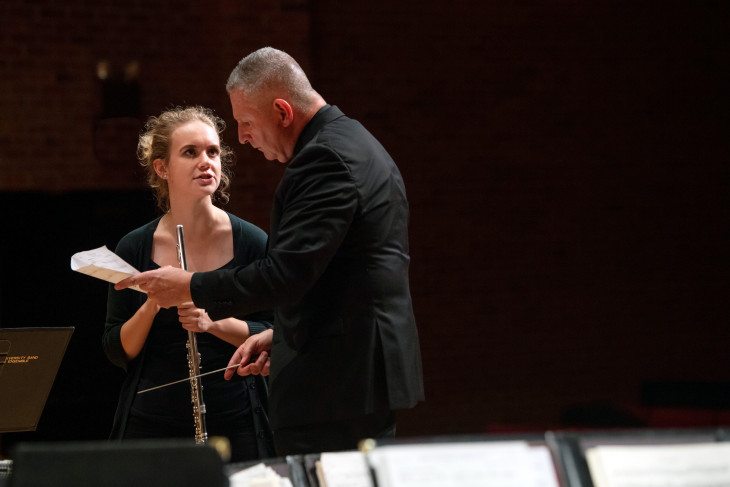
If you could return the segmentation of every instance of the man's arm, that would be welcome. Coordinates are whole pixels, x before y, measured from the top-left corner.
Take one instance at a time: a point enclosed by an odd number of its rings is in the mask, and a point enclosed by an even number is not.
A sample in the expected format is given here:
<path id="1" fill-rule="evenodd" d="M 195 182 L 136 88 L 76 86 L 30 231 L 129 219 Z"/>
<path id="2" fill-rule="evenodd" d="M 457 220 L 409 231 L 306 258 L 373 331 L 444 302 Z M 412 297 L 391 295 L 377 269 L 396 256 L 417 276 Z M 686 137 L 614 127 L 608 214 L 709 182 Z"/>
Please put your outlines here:
<path id="1" fill-rule="evenodd" d="M 357 190 L 346 166 L 332 150 L 323 145 L 304 148 L 300 155 L 306 162 L 289 167 L 277 193 L 267 255 L 245 267 L 208 272 L 196 273 L 191 280 L 191 293 L 197 306 L 205 309 L 213 319 L 279 306 L 286 306 L 300 301 L 325 271 L 347 233 L 358 206 Z"/>

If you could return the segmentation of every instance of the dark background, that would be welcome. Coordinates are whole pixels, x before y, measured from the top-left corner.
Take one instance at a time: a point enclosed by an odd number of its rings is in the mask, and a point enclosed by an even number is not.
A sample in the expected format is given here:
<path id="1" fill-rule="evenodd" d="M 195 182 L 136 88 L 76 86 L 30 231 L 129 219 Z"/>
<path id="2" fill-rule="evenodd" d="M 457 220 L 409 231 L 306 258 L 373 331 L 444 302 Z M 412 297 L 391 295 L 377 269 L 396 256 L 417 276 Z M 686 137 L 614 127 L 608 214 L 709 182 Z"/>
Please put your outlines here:
<path id="1" fill-rule="evenodd" d="M 399 435 L 408 436 L 601 427 L 691 427 L 730 424 L 730 369 L 728 311 L 729 135 L 728 76 L 730 3 L 722 1 L 563 1 L 541 2 L 451 1 L 246 1 L 236 0 L 67 2 L 4 0 L 0 5 L 0 323 L 1 327 L 72 326 L 76 328 L 37 431 L 0 437 L 3 455 L 18 441 L 101 439 L 107 437 L 123 372 L 109 365 L 100 349 L 107 289 L 103 282 L 69 271 L 71 254 L 105 245 L 112 249 L 122 235 L 157 215 L 135 159 L 136 138 L 146 117 L 176 104 L 202 104 L 215 109 L 230 124 L 224 138 L 238 153 L 232 202 L 225 208 L 267 229 L 272 194 L 283 169 L 237 143 L 224 83 L 237 60 L 258 47 L 272 45 L 295 55 L 323 97 L 366 125 L 390 151 L 403 173 L 411 205 L 412 294 L 421 336 L 427 401 L 399 417 Z"/>

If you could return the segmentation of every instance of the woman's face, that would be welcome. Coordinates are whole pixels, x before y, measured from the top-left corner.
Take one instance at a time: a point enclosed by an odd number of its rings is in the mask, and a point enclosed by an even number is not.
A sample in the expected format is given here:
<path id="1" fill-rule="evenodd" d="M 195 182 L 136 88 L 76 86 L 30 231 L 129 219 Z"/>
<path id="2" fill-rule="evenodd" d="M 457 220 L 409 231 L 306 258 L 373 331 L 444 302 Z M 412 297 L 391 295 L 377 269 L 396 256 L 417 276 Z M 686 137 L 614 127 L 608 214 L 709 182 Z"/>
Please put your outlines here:
<path id="1" fill-rule="evenodd" d="M 170 192 L 170 197 L 183 197 L 198 198 L 213 195 L 220 184 L 221 170 L 220 156 L 221 152 L 219 137 L 215 129 L 202 121 L 194 120 L 178 127 L 172 132 L 169 159 L 166 169 L 166 178 Z"/>

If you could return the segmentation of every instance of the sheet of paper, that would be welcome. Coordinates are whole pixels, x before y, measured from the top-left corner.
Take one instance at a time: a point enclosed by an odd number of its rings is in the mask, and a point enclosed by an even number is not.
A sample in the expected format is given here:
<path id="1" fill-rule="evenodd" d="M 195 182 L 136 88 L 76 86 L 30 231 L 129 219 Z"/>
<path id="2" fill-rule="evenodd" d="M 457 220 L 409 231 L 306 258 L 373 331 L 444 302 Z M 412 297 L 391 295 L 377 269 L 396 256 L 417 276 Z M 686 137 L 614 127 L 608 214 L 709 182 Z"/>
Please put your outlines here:
<path id="1" fill-rule="evenodd" d="M 76 253 L 71 258 L 71 269 L 78 272 L 107 281 L 112 283 L 116 283 L 132 275 L 140 273 L 135 268 L 130 265 L 105 246 L 95 249 Z M 134 289 L 138 291 L 143 292 L 138 286 L 133 286 L 129 289 Z"/>
<path id="2" fill-rule="evenodd" d="M 537 480 L 538 476 L 534 471 L 537 466 L 531 453 L 530 446 L 525 442 L 475 442 L 385 446 L 376 448 L 369 455 L 369 459 L 375 470 L 379 487 L 536 487 L 540 485 Z"/>
<path id="3" fill-rule="evenodd" d="M 586 451 L 586 458 L 595 487 L 730 487 L 730 442 L 671 445 L 634 445 L 622 446 L 608 445 L 591 448 Z"/>
<path id="4" fill-rule="evenodd" d="M 356 451 L 347 451 L 343 452 L 326 452 L 321 454 L 318 464 L 318 472 L 323 478 L 324 482 L 319 482 L 329 487 L 373 487 L 373 483 L 370 474 L 369 466 L 365 456 L 362 452 Z"/>
<path id="5" fill-rule="evenodd" d="M 278 475 L 272 468 L 260 463 L 229 475 L 229 479 L 230 487 L 292 487 L 291 481 Z"/>
<path id="6" fill-rule="evenodd" d="M 532 463 L 532 470 L 534 474 L 535 485 L 538 487 L 559 487 L 560 485 L 551 453 L 549 448 L 545 445 L 530 446 L 530 455 Z"/>

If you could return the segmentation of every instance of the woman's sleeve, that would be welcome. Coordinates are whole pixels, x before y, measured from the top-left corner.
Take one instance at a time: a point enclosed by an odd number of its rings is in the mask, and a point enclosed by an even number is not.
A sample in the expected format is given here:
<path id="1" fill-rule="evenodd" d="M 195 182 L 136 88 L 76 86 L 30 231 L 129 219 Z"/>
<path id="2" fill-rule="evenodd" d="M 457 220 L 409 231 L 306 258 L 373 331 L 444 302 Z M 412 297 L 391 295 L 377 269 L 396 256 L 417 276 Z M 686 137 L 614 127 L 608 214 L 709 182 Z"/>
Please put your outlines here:
<path id="1" fill-rule="evenodd" d="M 110 362 L 126 370 L 128 361 L 127 356 L 122 345 L 120 333 L 123 324 L 131 318 L 143 303 L 144 295 L 138 291 L 127 289 L 120 291 L 115 290 L 113 284 L 110 284 L 108 289 L 106 322 L 102 340 L 103 349 Z M 130 264 L 134 265 L 136 252 L 138 245 L 133 238 L 126 236 L 119 243 L 115 251 L 116 254 Z"/>
<path id="2" fill-rule="evenodd" d="M 242 221 L 241 230 L 242 234 L 240 238 L 244 243 L 238 251 L 240 254 L 237 259 L 241 265 L 246 265 L 256 260 L 261 259 L 266 257 L 266 251 L 268 236 L 262 229 L 250 223 Z M 238 318 L 248 322 L 250 336 L 264 331 L 273 328 L 274 316 L 272 308 L 250 313 Z"/>

